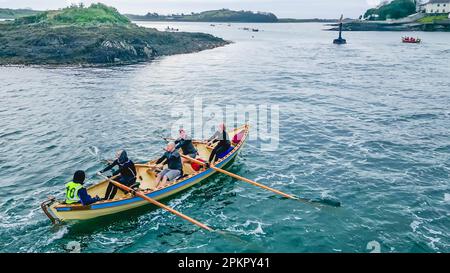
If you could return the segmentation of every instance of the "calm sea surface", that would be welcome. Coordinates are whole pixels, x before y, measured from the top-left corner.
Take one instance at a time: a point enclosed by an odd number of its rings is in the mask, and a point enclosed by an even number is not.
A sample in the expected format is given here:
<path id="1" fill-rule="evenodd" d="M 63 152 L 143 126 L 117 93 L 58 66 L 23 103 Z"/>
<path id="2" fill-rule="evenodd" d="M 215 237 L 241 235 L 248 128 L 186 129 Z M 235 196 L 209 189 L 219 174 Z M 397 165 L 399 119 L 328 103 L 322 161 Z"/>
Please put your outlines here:
<path id="1" fill-rule="evenodd" d="M 80 242 L 82 252 L 371 252 L 368 247 L 380 245 L 380 252 L 450 252 L 450 33 L 346 32 L 347 46 L 335 46 L 330 43 L 338 34 L 324 31 L 322 24 L 238 24 L 166 23 L 139 23 L 162 30 L 169 26 L 185 31 L 207 32 L 235 42 L 224 47 L 192 54 L 163 57 L 150 63 L 121 67 L 104 68 L 0 67 L 0 252 L 65 252 L 68 242 Z M 220 175 L 171 199 L 169 205 L 209 225 L 235 234 L 238 238 L 229 238 L 207 233 L 162 210 L 147 208 L 88 223 L 53 227 L 38 206 L 49 195 L 62 196 L 64 185 L 76 169 L 85 169 L 93 182 L 97 179 L 91 175 L 104 166 L 95 159 L 112 157 L 116 149 L 124 147 L 136 161 L 154 157 L 165 143 L 158 136 L 169 134 L 171 127 L 171 109 L 177 106 L 193 107 L 193 98 L 202 98 L 204 106 L 241 105 L 242 112 L 247 105 L 279 105 L 279 145 L 275 151 L 262 151 L 255 140 L 246 146 L 233 166 L 232 171 L 287 192 L 310 198 L 331 197 L 339 199 L 343 206 L 338 209 L 312 207 L 298 202 L 281 199 L 266 191 Z M 420 36 L 424 42 L 419 45 L 401 44 L 402 35 Z M 247 27 L 259 28 L 261 32 L 248 32 L 240 28 Z"/>

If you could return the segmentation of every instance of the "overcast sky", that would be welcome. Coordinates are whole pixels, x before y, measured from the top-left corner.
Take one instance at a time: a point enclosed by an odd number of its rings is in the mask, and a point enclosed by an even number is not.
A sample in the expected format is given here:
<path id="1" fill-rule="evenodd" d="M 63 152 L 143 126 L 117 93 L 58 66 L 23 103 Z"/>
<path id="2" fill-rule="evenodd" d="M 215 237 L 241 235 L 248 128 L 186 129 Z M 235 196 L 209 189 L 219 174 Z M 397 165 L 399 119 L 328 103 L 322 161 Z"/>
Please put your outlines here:
<path id="1" fill-rule="evenodd" d="M 304 18 L 338 18 L 342 12 L 347 17 L 357 17 L 367 9 L 376 5 L 380 0 L 100 0 L 88 1 L 44 0 L 0 0 L 0 8 L 30 8 L 42 10 L 62 8 L 73 3 L 78 3 L 82 2 L 88 5 L 94 2 L 101 2 L 115 7 L 122 13 L 145 14 L 148 12 L 156 12 L 161 14 L 178 13 L 188 13 L 214 9 L 227 8 L 237 10 L 247 10 L 273 12 L 279 17 Z"/>

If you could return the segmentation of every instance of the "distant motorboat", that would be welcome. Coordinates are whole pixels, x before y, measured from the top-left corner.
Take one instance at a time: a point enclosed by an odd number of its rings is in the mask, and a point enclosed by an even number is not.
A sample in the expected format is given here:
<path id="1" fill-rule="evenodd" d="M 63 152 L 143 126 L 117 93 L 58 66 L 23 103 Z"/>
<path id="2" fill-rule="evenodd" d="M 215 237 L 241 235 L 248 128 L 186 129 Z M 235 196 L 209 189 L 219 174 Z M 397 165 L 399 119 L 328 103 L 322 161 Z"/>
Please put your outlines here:
<path id="1" fill-rule="evenodd" d="M 420 38 L 408 37 L 402 37 L 402 42 L 405 43 L 421 43 L 421 39 Z"/>
<path id="2" fill-rule="evenodd" d="M 252 29 L 253 32 L 259 32 L 259 29 Z"/>
<path id="3" fill-rule="evenodd" d="M 346 39 L 343 39 L 342 36 L 342 30 L 343 24 L 342 19 L 343 21 L 343 15 L 341 15 L 340 21 L 339 32 L 339 36 L 338 38 L 333 40 L 333 43 L 336 44 L 340 45 L 345 44 L 347 43 Z"/>

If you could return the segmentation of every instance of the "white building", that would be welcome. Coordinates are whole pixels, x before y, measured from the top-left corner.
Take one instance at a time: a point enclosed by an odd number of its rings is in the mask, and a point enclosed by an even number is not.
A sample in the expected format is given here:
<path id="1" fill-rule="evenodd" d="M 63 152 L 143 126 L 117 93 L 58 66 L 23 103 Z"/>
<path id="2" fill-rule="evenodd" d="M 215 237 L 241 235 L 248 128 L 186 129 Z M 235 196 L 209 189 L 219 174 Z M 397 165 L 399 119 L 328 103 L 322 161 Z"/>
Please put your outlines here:
<path id="1" fill-rule="evenodd" d="M 422 5 L 421 7 L 422 12 L 430 14 L 444 13 L 450 13 L 450 0 L 430 0 L 429 2 Z"/>

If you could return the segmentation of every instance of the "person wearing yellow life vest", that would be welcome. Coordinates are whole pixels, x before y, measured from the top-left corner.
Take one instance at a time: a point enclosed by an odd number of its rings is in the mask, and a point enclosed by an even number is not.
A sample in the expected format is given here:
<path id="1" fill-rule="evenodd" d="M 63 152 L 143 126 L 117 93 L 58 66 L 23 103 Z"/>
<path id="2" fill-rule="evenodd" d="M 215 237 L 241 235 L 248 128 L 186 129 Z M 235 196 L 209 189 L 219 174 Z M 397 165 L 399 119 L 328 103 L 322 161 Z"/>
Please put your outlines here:
<path id="1" fill-rule="evenodd" d="M 85 171 L 79 170 L 74 173 L 73 180 L 66 184 L 66 199 L 65 204 L 71 204 L 80 203 L 83 205 L 88 205 L 96 202 L 101 199 L 97 196 L 93 198 L 88 194 L 86 189 L 83 185 L 85 180 Z"/>

